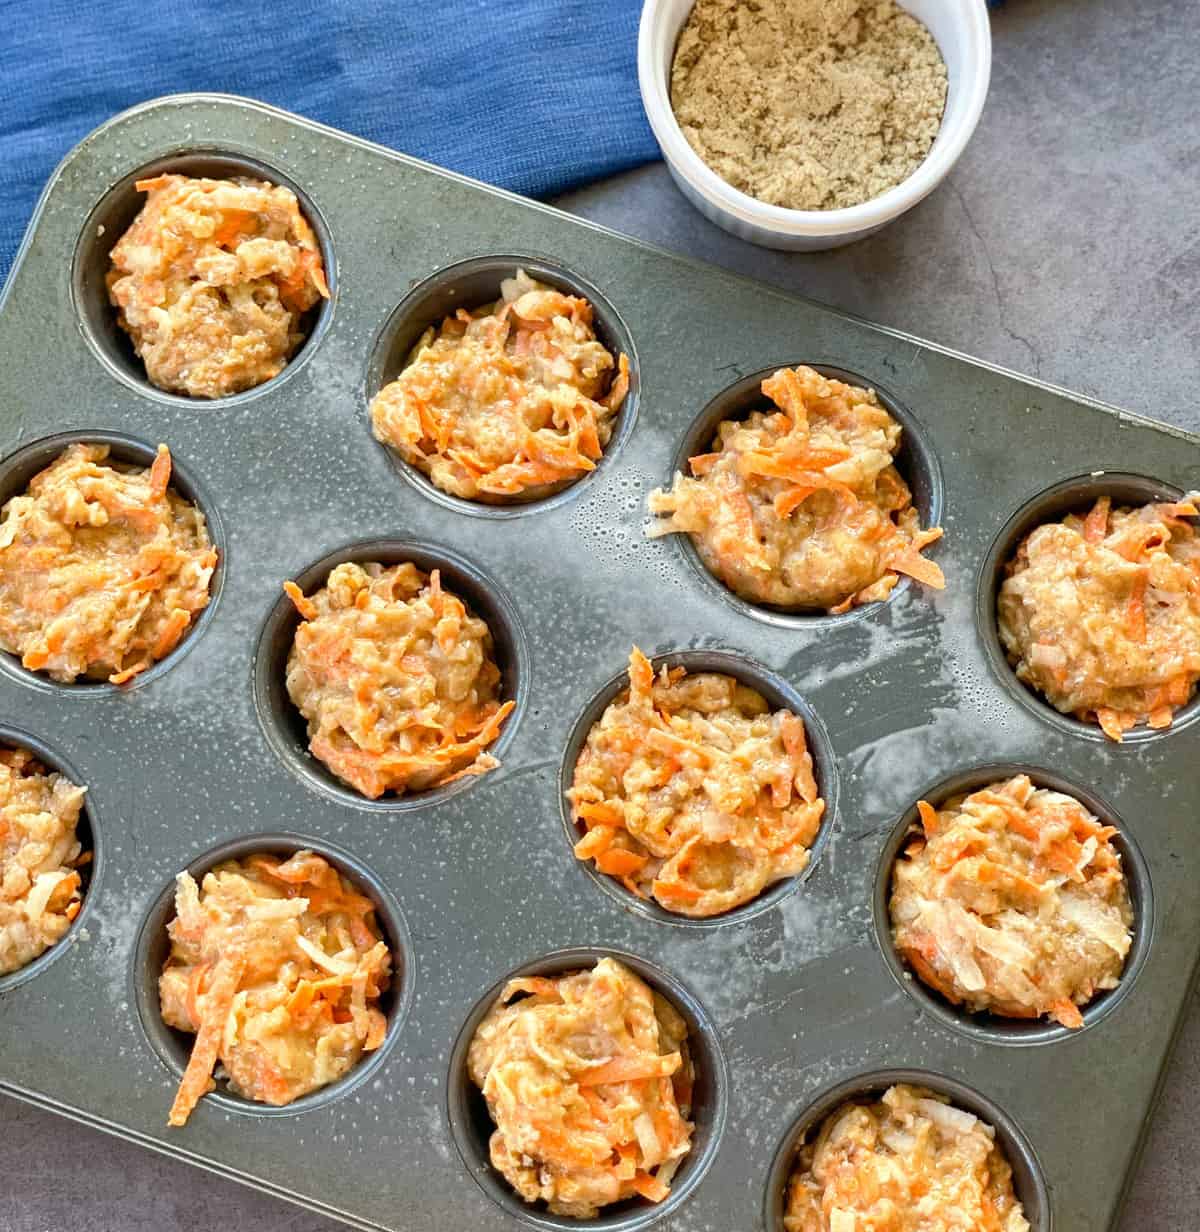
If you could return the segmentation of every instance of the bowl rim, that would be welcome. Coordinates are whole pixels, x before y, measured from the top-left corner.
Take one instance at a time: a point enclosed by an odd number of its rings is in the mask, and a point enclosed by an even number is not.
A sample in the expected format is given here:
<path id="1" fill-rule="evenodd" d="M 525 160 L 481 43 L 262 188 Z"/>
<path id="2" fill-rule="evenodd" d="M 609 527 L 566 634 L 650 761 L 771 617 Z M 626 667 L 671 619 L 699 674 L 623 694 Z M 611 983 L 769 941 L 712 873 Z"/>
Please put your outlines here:
<path id="1" fill-rule="evenodd" d="M 685 139 L 671 106 L 665 76 L 657 70 L 656 55 L 667 0 L 645 0 L 640 20 L 637 55 L 639 86 L 647 118 L 669 168 L 680 176 L 712 206 L 745 226 L 764 228 L 786 237 L 825 238 L 874 230 L 916 205 L 943 180 L 963 152 L 977 125 L 989 90 L 992 59 L 991 29 L 985 0 L 955 0 L 948 8 L 967 34 L 965 67 L 961 75 L 966 96 L 966 108 L 954 128 L 938 131 L 944 139 L 906 180 L 878 196 L 854 206 L 827 210 L 794 210 L 762 202 L 733 187 L 708 166 Z"/>

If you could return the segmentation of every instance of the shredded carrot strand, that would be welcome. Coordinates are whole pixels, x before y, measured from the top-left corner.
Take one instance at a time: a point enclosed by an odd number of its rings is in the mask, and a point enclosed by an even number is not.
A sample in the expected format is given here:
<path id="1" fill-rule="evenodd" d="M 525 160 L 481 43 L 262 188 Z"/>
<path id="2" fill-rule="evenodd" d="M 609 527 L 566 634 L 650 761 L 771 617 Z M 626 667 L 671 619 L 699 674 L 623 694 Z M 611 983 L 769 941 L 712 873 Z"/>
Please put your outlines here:
<path id="1" fill-rule="evenodd" d="M 307 598 L 303 594 L 299 586 L 291 580 L 283 582 L 283 589 L 302 618 L 307 621 L 315 620 L 318 614 L 316 606 Z"/>
<path id="2" fill-rule="evenodd" d="M 1057 1020 L 1060 1024 L 1072 1030 L 1076 1030 L 1083 1027 L 1084 1020 L 1078 1006 L 1071 999 L 1064 998 L 1055 1001 L 1051 1006 L 1051 1016 Z"/>
<path id="3" fill-rule="evenodd" d="M 150 470 L 150 488 L 155 499 L 162 499 L 168 490 L 172 467 L 171 457 L 168 447 L 164 444 L 160 444 L 157 449 L 156 456 Z"/>
<path id="4" fill-rule="evenodd" d="M 647 864 L 647 857 L 626 850 L 617 848 L 610 848 L 595 855 L 595 865 L 601 872 L 616 876 L 624 876 L 636 874 Z"/>
<path id="5" fill-rule="evenodd" d="M 923 829 L 927 838 L 933 836 L 937 829 L 938 817 L 936 809 L 927 801 L 919 799 L 917 806 Z"/>
<path id="6" fill-rule="evenodd" d="M 216 1063 L 227 1017 L 246 965 L 245 956 L 238 951 L 223 955 L 216 965 L 205 1003 L 201 1022 L 188 1064 L 168 1117 L 168 1124 L 173 1127 L 183 1127 L 201 1097 L 212 1087 L 211 1073 Z"/>
<path id="7" fill-rule="evenodd" d="M 633 1178 L 631 1184 L 638 1193 L 649 1201 L 657 1203 L 663 1201 L 669 1194 L 669 1187 L 653 1176 L 643 1171 L 638 1171 Z"/>
<path id="8" fill-rule="evenodd" d="M 889 562 L 891 568 L 900 573 L 907 574 L 923 584 L 935 589 L 944 589 L 946 584 L 943 571 L 936 563 L 925 558 L 912 548 L 905 548 L 894 556 Z"/>
<path id="9" fill-rule="evenodd" d="M 680 1053 L 669 1053 L 653 1058 L 635 1058 L 619 1057 L 588 1070 L 575 1079 L 579 1087 L 604 1085 L 625 1082 L 637 1082 L 673 1074 L 681 1064 Z"/>

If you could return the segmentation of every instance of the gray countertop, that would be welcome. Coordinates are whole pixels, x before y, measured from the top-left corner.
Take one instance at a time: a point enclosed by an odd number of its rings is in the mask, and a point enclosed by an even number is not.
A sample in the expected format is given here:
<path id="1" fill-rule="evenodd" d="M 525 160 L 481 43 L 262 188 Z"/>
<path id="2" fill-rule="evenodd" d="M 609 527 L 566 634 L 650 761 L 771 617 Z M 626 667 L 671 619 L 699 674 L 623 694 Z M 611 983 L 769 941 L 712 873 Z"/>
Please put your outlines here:
<path id="1" fill-rule="evenodd" d="M 1200 167 L 1200 21 L 1194 0 L 1011 0 L 994 18 L 995 62 L 991 95 L 979 131 L 948 182 L 916 210 L 871 240 L 828 254 L 786 255 L 748 247 L 707 223 L 678 195 L 662 165 L 652 166 L 567 197 L 565 208 L 618 230 L 699 257 L 1022 372 L 1200 433 L 1200 248 L 1197 177 Z M 0 1228 L 5 1232 L 47 1232 L 74 1225 L 101 1232 L 186 1232 L 233 1226 L 241 1232 L 333 1232 L 340 1225 L 0 1096 Z M 1120 1232 L 1175 1232 L 1200 1225 L 1200 1130 L 1191 1093 L 1200 1086 L 1200 1009 L 1194 1007 L 1180 1040 Z"/>

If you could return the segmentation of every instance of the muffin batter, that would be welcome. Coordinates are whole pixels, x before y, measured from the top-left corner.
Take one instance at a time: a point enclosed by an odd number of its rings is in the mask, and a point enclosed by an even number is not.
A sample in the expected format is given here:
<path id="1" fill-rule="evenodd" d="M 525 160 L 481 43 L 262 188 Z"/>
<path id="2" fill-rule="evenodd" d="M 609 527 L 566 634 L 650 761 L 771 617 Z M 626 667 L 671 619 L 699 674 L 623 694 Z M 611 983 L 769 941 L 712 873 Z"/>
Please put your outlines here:
<path id="1" fill-rule="evenodd" d="M 163 444 L 149 469 L 108 461 L 108 446 L 73 443 L 54 463 L 34 477 L 25 494 L 7 502 L 0 525 L 0 649 L 21 657 L 22 665 L 66 684 L 82 676 L 123 685 L 174 649 L 210 598 L 210 583 L 217 561 L 202 512 L 170 489 L 171 457 Z"/>
<path id="2" fill-rule="evenodd" d="M 1074 797 L 1034 786 L 1024 774 L 949 800 L 940 810 L 920 801 L 921 832 L 915 833 L 893 870 L 891 917 L 896 948 L 925 983 L 969 1010 L 1023 1018 L 1049 1016 L 1071 1029 L 1083 1026 L 1081 1011 L 1098 991 L 1116 987 L 1132 942 L 1133 910 L 1119 855 L 1110 841 L 1117 830 L 1102 826 Z"/>
<path id="3" fill-rule="evenodd" d="M 107 286 L 121 326 L 129 334 L 151 382 L 160 389 L 201 398 L 221 398 L 256 386 L 279 374 L 303 340 L 302 317 L 329 293 L 317 240 L 290 189 L 251 179 L 213 180 L 168 174 L 137 182 L 136 189 L 149 195 L 145 205 L 111 252 Z"/>
<path id="4" fill-rule="evenodd" d="M 903 430 L 870 391 L 824 377 L 811 368 L 781 369 L 762 383 L 762 391 L 780 410 L 752 412 L 746 419 L 721 421 L 711 452 L 689 458 L 691 476 L 677 474 L 672 488 L 651 493 L 650 512 L 664 516 L 647 530 L 650 537 L 687 532 L 709 571 L 748 602 L 794 609 L 825 609 L 834 613 L 887 597 L 903 572 L 939 590 L 945 585 L 941 570 L 919 552 L 942 536 L 940 528 L 922 530 L 908 487 L 893 464 Z"/>
<path id="5" fill-rule="evenodd" d="M 1112 508 L 1109 498 L 1101 498 L 1085 518 L 1075 514 L 1035 528 L 1021 543 L 997 598 L 1000 639 L 1018 677 L 1061 712 L 1098 723 L 1108 737 L 1120 742 L 1124 732 L 1144 721 L 1152 728 L 1169 727 L 1175 710 L 1190 700 L 1200 675 L 1200 544 L 1193 521 L 1198 511 L 1193 496 L 1179 502 Z"/>
<path id="6" fill-rule="evenodd" d="M 0 748 L 0 977 L 26 966 L 63 937 L 82 907 L 81 869 L 91 857 L 82 851 L 76 831 L 86 789 L 43 767 L 26 748 Z"/>
<path id="7" fill-rule="evenodd" d="M 364 1054 L 380 1047 L 388 1026 L 377 1002 L 390 980 L 391 956 L 375 921 L 373 904 L 322 858 L 309 851 L 299 851 L 284 861 L 265 854 L 224 862 L 206 874 L 200 887 L 186 871 L 177 877 L 176 916 L 167 929 L 172 944 L 159 981 L 161 1012 L 167 1026 L 197 1035 L 191 1057 L 170 1113 L 169 1125 L 182 1126 L 202 1096 L 213 1087 L 212 1070 L 220 1064 L 235 1094 L 273 1105 L 285 1105 L 346 1075 Z"/>
<path id="8" fill-rule="evenodd" d="M 592 307 L 587 300 L 559 292 L 519 271 L 501 284 L 501 300 L 471 312 L 461 309 L 422 336 L 400 375 L 377 394 L 370 408 L 375 435 L 444 491 L 463 498 L 495 502 L 543 495 L 593 470 L 611 436 L 615 419 L 629 389 L 628 357 L 615 357 L 594 337 Z"/>
<path id="9" fill-rule="evenodd" d="M 574 852 L 643 898 L 653 897 L 667 910 L 694 917 L 713 916 L 752 900 L 769 884 L 804 870 L 826 806 L 816 787 L 802 719 L 785 709 L 772 713 L 763 696 L 727 675 L 663 668 L 657 679 L 647 658 L 635 646 L 629 664 L 630 689 L 611 703 L 591 730 L 577 762 L 570 797 L 574 821 L 588 830 Z"/>
<path id="10" fill-rule="evenodd" d="M 850 1100 L 825 1120 L 815 1140 L 802 1147 L 790 1185 L 784 1222 L 786 1232 L 1028 1232 L 1030 1226 L 1013 1189 L 1011 1167 L 996 1143 L 994 1129 L 971 1114 L 952 1106 L 943 1096 L 904 1084 L 891 1087 L 876 1101 Z"/>
<path id="11" fill-rule="evenodd" d="M 460 598 L 442 588 L 438 569 L 427 575 L 410 562 L 387 568 L 377 563 L 337 565 L 322 588 L 307 599 L 291 581 L 284 587 L 302 617 L 287 664 L 287 693 L 307 721 L 311 752 L 339 777 L 366 797 L 423 790 L 495 768 L 500 763 L 484 750 L 495 741 L 515 702 L 499 700 L 501 675 L 493 657 L 493 640 L 486 622 L 470 613 Z"/>
<path id="12" fill-rule="evenodd" d="M 511 980 L 477 1029 L 468 1053 L 470 1079 L 482 1090 L 496 1128 L 490 1143 L 491 1162 L 528 1204 L 543 1201 L 552 1213 L 582 1219 L 594 1218 L 602 1207 L 636 1196 L 658 1203 L 668 1195 L 670 1182 L 691 1145 L 690 1105 L 693 1076 L 686 1040 L 687 1026 L 674 1008 L 620 962 L 604 957 L 591 969 L 555 978 L 528 977 Z"/>

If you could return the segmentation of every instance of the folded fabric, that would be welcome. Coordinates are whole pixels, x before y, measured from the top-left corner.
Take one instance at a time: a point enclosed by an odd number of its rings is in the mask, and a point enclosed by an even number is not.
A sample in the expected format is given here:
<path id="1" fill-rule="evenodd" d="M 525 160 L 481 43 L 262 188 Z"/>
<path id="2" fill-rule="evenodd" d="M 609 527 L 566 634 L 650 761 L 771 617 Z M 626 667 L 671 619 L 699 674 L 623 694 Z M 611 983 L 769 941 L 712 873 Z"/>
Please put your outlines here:
<path id="1" fill-rule="evenodd" d="M 0 141 L 7 163 L 0 193 L 0 280 L 6 275 L 39 192 L 67 150 L 105 119 L 142 100 L 180 91 L 221 91 L 251 96 L 461 172 L 530 195 L 550 195 L 658 157 L 642 108 L 635 74 L 639 0 L 297 0 L 288 5 L 220 0 L 10 0 L 2 6 L 5 33 L 0 40 Z"/>

